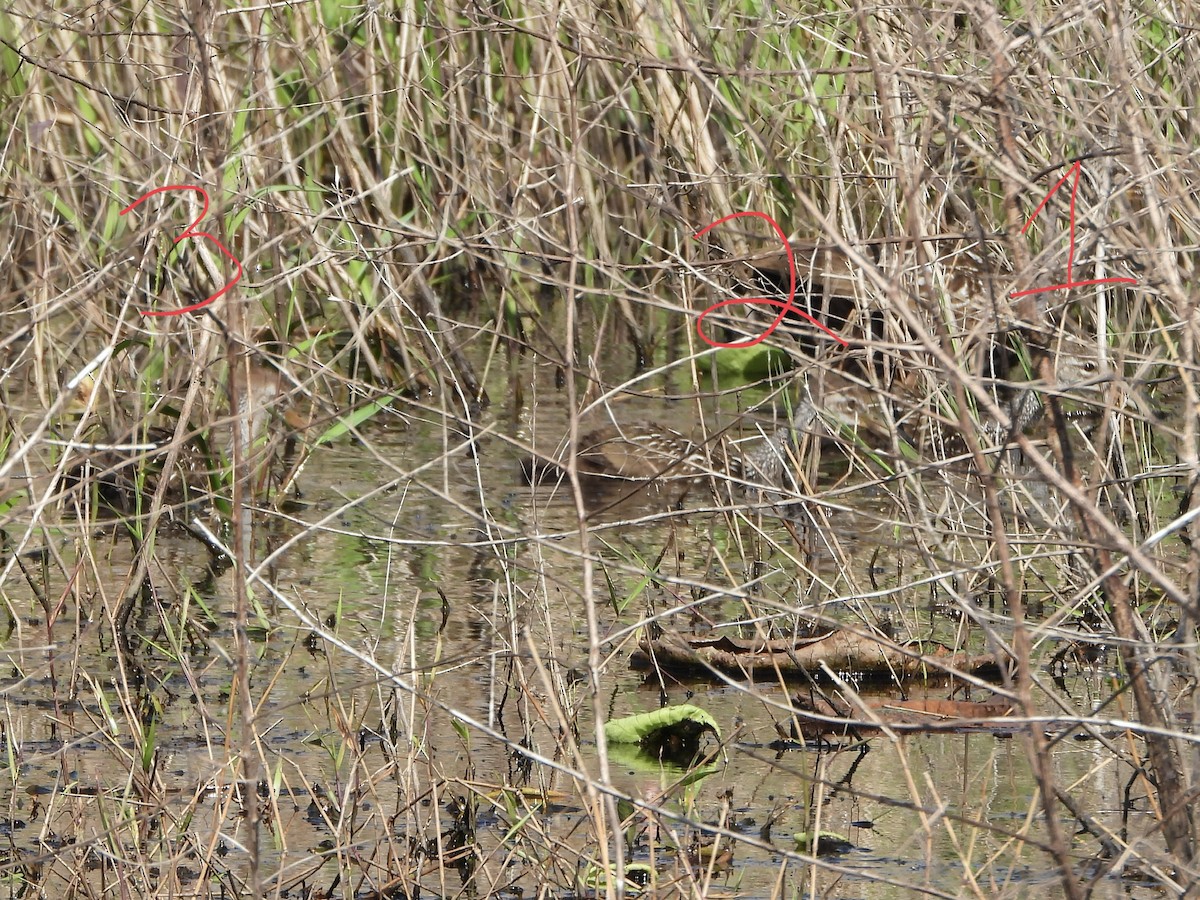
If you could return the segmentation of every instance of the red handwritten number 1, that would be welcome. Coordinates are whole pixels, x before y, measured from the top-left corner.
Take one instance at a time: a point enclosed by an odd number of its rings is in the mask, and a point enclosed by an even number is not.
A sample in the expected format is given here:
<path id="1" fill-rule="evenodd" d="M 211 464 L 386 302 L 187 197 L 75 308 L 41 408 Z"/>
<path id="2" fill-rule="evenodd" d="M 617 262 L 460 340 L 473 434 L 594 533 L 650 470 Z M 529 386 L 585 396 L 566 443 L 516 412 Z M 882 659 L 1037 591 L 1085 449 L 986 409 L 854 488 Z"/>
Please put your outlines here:
<path id="1" fill-rule="evenodd" d="M 1081 171 L 1081 161 L 1076 161 L 1069 170 L 1050 190 L 1025 224 L 1021 233 L 1025 234 L 1029 227 L 1048 202 L 1050 198 L 1069 178 L 1073 178 L 1069 206 L 1070 223 L 1069 230 L 1069 253 L 1067 263 L 1067 281 L 1061 284 L 1011 293 L 1012 298 L 1103 283 L 1136 283 L 1136 279 L 1119 277 L 1078 281 L 1072 280 L 1075 248 L 1076 199 Z"/>
<path id="2" fill-rule="evenodd" d="M 242 264 L 225 246 L 222 242 L 207 232 L 193 231 L 207 214 L 209 207 L 209 196 L 204 188 L 194 185 L 171 185 L 157 188 L 144 194 L 120 212 L 122 216 L 132 211 L 144 201 L 157 194 L 170 191 L 187 190 L 197 191 L 202 195 L 204 205 L 201 214 L 172 242 L 177 244 L 187 239 L 196 238 L 205 238 L 213 242 L 216 246 L 237 268 L 237 274 L 219 290 L 200 302 L 176 310 L 160 311 L 141 311 L 143 316 L 172 316 L 195 311 L 211 303 L 229 291 L 242 277 Z"/>

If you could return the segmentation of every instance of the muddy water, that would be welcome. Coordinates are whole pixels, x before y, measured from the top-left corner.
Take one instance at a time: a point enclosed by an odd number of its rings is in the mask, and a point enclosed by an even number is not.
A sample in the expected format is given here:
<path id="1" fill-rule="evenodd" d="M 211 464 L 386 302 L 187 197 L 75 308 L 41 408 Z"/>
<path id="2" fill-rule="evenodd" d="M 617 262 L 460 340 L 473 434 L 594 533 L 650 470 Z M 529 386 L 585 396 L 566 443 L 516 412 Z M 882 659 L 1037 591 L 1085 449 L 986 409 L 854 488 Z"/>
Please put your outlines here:
<path id="1" fill-rule="evenodd" d="M 103 528 L 55 545 L 80 597 L 48 618 L 28 584 L 57 599 L 67 586 L 51 566 L 25 580 L 11 567 L 4 588 L 16 627 L 6 638 L 5 736 L 13 763 L 5 817 L 16 856 L 51 860 L 41 877 L 69 881 L 77 867 L 99 883 L 117 876 L 135 893 L 235 891 L 248 876 L 251 836 L 239 799 L 242 756 L 256 760 L 264 806 L 259 877 L 268 889 L 293 897 L 313 889 L 364 897 L 396 877 L 442 894 L 461 891 L 463 873 L 454 866 L 455 816 L 464 797 L 471 802 L 477 893 L 566 892 L 598 852 L 583 793 L 558 767 L 598 770 L 588 683 L 583 553 L 593 556 L 592 590 L 605 659 L 600 704 L 612 718 L 684 701 L 703 706 L 732 738 L 709 776 L 690 788 L 616 751 L 610 761 L 614 785 L 665 810 L 636 816 L 627 833 L 631 858 L 652 862 L 672 889 L 757 897 L 815 891 L 828 896 L 906 897 L 912 889 L 1023 897 L 1054 885 L 1048 856 L 1011 838 L 1046 839 L 1022 741 L 986 734 L 871 738 L 868 753 L 777 744 L 789 687 L 645 679 L 627 667 L 635 623 L 647 619 L 694 634 L 713 634 L 734 621 L 772 616 L 783 634 L 799 609 L 916 636 L 978 643 L 964 619 L 935 597 L 946 580 L 925 580 L 912 532 L 897 531 L 898 507 L 891 488 L 838 489 L 846 468 L 835 461 L 819 472 L 826 503 L 790 530 L 773 516 L 728 517 L 707 492 L 645 492 L 589 516 L 586 546 L 569 491 L 522 484 L 513 441 L 552 449 L 566 412 L 548 377 L 537 379 L 537 405 L 491 411 L 473 453 L 443 417 L 418 409 L 369 423 L 360 442 L 346 439 L 313 453 L 286 512 L 263 509 L 255 518 L 257 558 L 267 561 L 252 623 L 256 743 L 247 747 L 233 692 L 232 572 L 209 569 L 205 553 L 189 537 L 163 534 L 152 573 L 155 592 L 136 613 L 139 670 L 118 668 L 107 618 L 130 564 L 129 544 Z M 1095 743 L 1066 740 L 1054 749 L 1056 776 L 1087 807 L 1116 815 L 1123 786 Z M 643 398 L 621 402 L 620 412 L 693 433 L 700 410 L 724 425 L 733 409 Z M 794 833 L 819 828 L 843 834 L 856 848 L 818 867 L 788 857 Z M 706 871 L 667 849 L 709 839 L 714 826 L 733 842 L 733 858 Z M 1074 670 L 1064 687 L 1085 713 L 1108 672 L 1102 663 Z M 941 544 L 942 558 L 974 566 L 986 545 Z M 502 785 L 537 790 L 547 805 L 495 792 Z M 529 763 L 511 749 L 518 743 L 556 764 Z M 942 501 L 970 488 L 943 484 Z M 122 709 L 123 695 L 145 705 Z M 501 382 L 492 396 L 513 395 Z"/>

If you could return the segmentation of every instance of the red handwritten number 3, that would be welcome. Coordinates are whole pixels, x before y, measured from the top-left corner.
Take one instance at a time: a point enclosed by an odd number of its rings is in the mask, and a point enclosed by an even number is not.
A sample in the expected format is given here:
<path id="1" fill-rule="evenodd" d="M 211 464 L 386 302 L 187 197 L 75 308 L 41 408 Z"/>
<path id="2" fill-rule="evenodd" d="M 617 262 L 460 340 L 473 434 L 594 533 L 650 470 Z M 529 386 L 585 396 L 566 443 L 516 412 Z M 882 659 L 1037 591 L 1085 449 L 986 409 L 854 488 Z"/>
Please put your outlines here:
<path id="1" fill-rule="evenodd" d="M 175 245 L 189 238 L 205 238 L 213 242 L 216 246 L 237 268 L 236 276 L 219 290 L 202 301 L 179 309 L 166 311 L 142 311 L 143 316 L 173 316 L 195 311 L 211 303 L 232 289 L 242 276 L 242 264 L 226 247 L 222 242 L 207 232 L 193 231 L 207 214 L 209 207 L 209 196 L 204 188 L 194 185 L 171 185 L 157 188 L 144 194 L 120 212 L 122 216 L 132 211 L 144 201 L 157 194 L 172 191 L 186 190 L 197 191 L 202 195 L 204 205 L 201 214 L 174 240 Z"/>
<path id="2" fill-rule="evenodd" d="M 697 321 L 697 331 L 701 339 L 711 346 L 719 348 L 747 348 L 757 345 L 771 335 L 789 311 L 797 313 L 820 328 L 844 346 L 848 346 L 847 342 L 807 313 L 791 304 L 796 294 L 797 274 L 793 251 L 784 233 L 776 221 L 767 214 L 756 211 L 745 211 L 725 216 L 696 233 L 694 237 L 698 239 L 712 229 L 734 219 L 745 217 L 756 217 L 768 222 L 781 241 L 787 256 L 789 266 L 790 288 L 786 302 L 767 298 L 736 298 L 719 302 L 710 306 L 701 313 Z M 704 333 L 703 322 L 706 316 L 715 311 L 734 304 L 763 304 L 780 308 L 774 320 L 763 334 L 752 340 L 741 342 L 721 342 L 712 340 Z"/>
<path id="3" fill-rule="evenodd" d="M 1136 283 L 1136 279 L 1120 277 L 1079 281 L 1072 280 L 1075 250 L 1076 199 L 1081 171 L 1081 161 L 1076 161 L 1069 170 L 1050 190 L 1025 224 L 1021 233 L 1025 234 L 1032 222 L 1047 204 L 1050 198 L 1069 178 L 1073 178 L 1069 206 L 1070 224 L 1069 229 L 1069 253 L 1067 263 L 1067 277 L 1065 283 L 1046 287 L 1010 293 L 1012 298 L 1103 283 Z"/>

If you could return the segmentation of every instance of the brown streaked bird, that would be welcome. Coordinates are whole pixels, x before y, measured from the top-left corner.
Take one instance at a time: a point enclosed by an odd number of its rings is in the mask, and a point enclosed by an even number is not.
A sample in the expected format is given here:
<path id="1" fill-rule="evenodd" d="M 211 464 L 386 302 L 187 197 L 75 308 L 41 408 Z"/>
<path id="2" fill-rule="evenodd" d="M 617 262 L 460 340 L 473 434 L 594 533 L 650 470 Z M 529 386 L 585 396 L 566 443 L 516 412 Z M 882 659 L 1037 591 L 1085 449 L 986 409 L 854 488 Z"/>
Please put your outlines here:
<path id="1" fill-rule="evenodd" d="M 791 303 L 794 308 L 814 318 L 843 337 L 854 320 L 858 305 L 857 298 L 861 292 L 855 267 L 843 252 L 830 245 L 814 243 L 792 243 L 796 277 L 796 291 Z M 749 298 L 756 295 L 779 301 L 786 301 L 791 283 L 787 255 L 780 251 L 767 251 L 712 263 L 730 271 L 740 293 Z M 790 310 L 784 317 L 784 324 L 810 328 L 803 317 Z M 772 306 L 759 309 L 755 316 L 768 320 L 774 319 L 780 308 Z"/>
<path id="2" fill-rule="evenodd" d="M 756 304 L 751 308 L 730 305 L 704 327 L 714 336 L 731 343 L 762 334 L 767 326 L 783 311 L 780 327 L 793 338 L 802 354 L 809 355 L 832 339 L 809 320 L 814 320 L 856 349 L 849 355 L 841 355 L 841 365 L 865 375 L 872 364 L 879 365 L 879 353 L 870 348 L 883 338 L 884 318 L 879 309 L 863 306 L 863 278 L 857 267 L 843 252 L 829 243 L 791 242 L 795 272 L 795 292 L 790 298 L 790 310 L 782 311 L 781 304 L 788 300 L 791 283 L 787 254 L 778 250 L 767 250 L 736 257 L 693 264 L 698 268 L 717 268 L 726 272 L 732 283 L 730 300 L 739 297 L 774 301 L 773 305 Z M 876 246 L 862 248 L 868 259 L 875 259 Z"/>
<path id="3" fill-rule="evenodd" d="M 861 293 L 862 278 L 861 269 L 845 252 L 830 242 L 797 240 L 790 242 L 796 273 L 797 300 L 827 296 L 851 301 Z M 735 257 L 693 263 L 694 268 L 720 268 L 729 270 L 744 287 L 765 292 L 768 297 L 785 297 L 791 283 L 787 255 L 781 250 L 767 249 Z M 982 261 L 974 253 L 961 252 L 941 257 L 935 265 L 944 269 L 947 288 L 951 296 L 968 295 L 968 283 L 976 282 L 987 274 Z M 895 239 L 872 239 L 854 244 L 860 255 L 874 265 L 880 262 L 880 250 L 884 245 L 900 243 Z M 924 242 L 962 241 L 964 234 L 925 236 Z M 928 276 L 922 272 L 920 281 L 928 281 Z"/>
<path id="4" fill-rule="evenodd" d="M 952 308 L 955 326 L 950 337 L 961 343 L 960 359 L 980 358 L 975 373 L 992 386 L 1014 422 L 1010 437 L 1038 423 L 1043 413 L 1037 384 L 1024 384 L 1041 374 L 1027 372 L 1022 361 L 1032 355 L 1049 357 L 1057 377 L 1048 385 L 1059 390 L 1087 383 L 1095 374 L 1086 368 L 1095 350 L 1070 350 L 1071 341 L 1059 333 L 1050 334 L 1051 340 L 1027 326 L 1016 325 L 1006 332 L 996 320 L 996 299 L 1004 297 L 1011 277 L 1003 268 L 992 268 L 972 252 L 955 252 L 915 272 L 915 289 L 922 295 L 942 295 Z M 793 242 L 792 247 L 796 269 L 796 294 L 792 304 L 853 342 L 868 338 L 880 343 L 884 335 L 883 315 L 877 308 L 866 313 L 866 328 L 859 299 L 861 279 L 854 264 L 835 246 L 813 242 Z M 779 300 L 786 298 L 790 281 L 787 255 L 776 250 L 702 264 L 729 267 L 749 297 L 756 293 Z M 803 350 L 820 338 L 795 313 L 786 314 L 784 325 L 802 325 L 798 342 Z M 865 376 L 868 368 L 860 356 L 844 359 L 838 367 L 851 375 Z M 876 374 L 883 374 L 881 353 L 868 343 L 868 360 L 874 360 Z M 877 261 L 880 241 L 863 244 L 863 256 Z M 760 318 L 774 318 L 777 308 L 763 308 L 755 314 Z M 942 235 L 925 239 L 935 241 L 959 239 L 962 235 Z M 902 383 L 892 382 L 888 390 L 902 392 Z"/>
<path id="5" fill-rule="evenodd" d="M 234 420 L 246 426 L 245 436 L 251 446 L 270 433 L 270 425 L 282 423 L 287 426 L 287 434 L 301 433 L 310 424 L 294 402 L 295 394 L 281 370 L 260 362 L 254 362 L 250 365 L 248 383 L 240 392 L 238 400 L 238 415 Z M 233 428 L 221 428 L 222 446 L 232 457 Z"/>
<path id="6" fill-rule="evenodd" d="M 231 466 L 234 423 L 243 423 L 249 441 L 247 465 L 254 497 L 265 491 L 267 477 L 276 460 L 290 457 L 295 436 L 307 426 L 303 416 L 293 408 L 286 383 L 278 370 L 257 362 L 249 367 L 248 382 L 240 392 L 237 415 L 223 417 L 208 427 L 187 431 L 174 427 L 136 425 L 120 430 L 107 428 L 110 437 L 72 447 L 78 458 L 67 467 L 60 482 L 67 493 L 94 484 L 102 512 L 122 516 L 144 509 L 165 478 L 168 506 L 190 506 L 213 497 L 213 490 L 227 483 Z M 174 466 L 166 472 L 163 465 L 175 440 L 182 440 Z"/>
<path id="7" fill-rule="evenodd" d="M 835 245 L 827 242 L 797 240 L 790 243 L 796 274 L 796 291 L 791 305 L 852 342 L 883 338 L 883 318 L 878 308 L 863 309 L 863 286 L 870 287 L 859 266 Z M 988 312 L 987 305 L 999 291 L 1000 273 L 990 273 L 976 255 L 958 251 L 916 271 L 916 289 L 922 293 L 931 290 L 936 279 L 944 286 L 948 298 L 963 308 L 969 319 Z M 735 283 L 735 290 L 749 299 L 759 296 L 778 301 L 786 300 L 791 283 L 787 254 L 781 251 L 771 249 L 732 258 L 692 264 L 697 268 L 713 267 L 728 270 Z M 860 255 L 872 263 L 879 263 L 881 246 L 898 242 L 890 239 L 875 239 L 856 243 Z M 800 326 L 800 346 L 809 346 L 813 340 L 808 323 L 794 311 L 785 314 L 784 325 Z M 925 242 L 961 241 L 963 235 L 944 235 L 924 237 Z M 757 318 L 774 319 L 779 307 L 763 307 L 755 313 Z M 969 308 L 974 306 L 981 307 L 973 315 Z"/>
<path id="8" fill-rule="evenodd" d="M 776 488 L 783 486 L 793 434 L 805 432 L 817 418 L 817 411 L 809 401 L 803 401 L 796 409 L 790 427 L 781 427 L 746 453 L 728 453 L 720 446 L 706 446 L 671 429 L 649 423 L 611 424 L 589 431 L 580 437 L 576 458 L 577 470 L 582 477 L 593 480 L 609 479 L 627 482 L 649 482 L 680 479 L 694 480 L 707 475 L 726 475 L 749 486 Z M 522 471 L 527 483 L 538 484 L 552 477 L 561 477 L 565 472 L 564 463 L 553 459 L 527 457 L 522 460 Z"/>

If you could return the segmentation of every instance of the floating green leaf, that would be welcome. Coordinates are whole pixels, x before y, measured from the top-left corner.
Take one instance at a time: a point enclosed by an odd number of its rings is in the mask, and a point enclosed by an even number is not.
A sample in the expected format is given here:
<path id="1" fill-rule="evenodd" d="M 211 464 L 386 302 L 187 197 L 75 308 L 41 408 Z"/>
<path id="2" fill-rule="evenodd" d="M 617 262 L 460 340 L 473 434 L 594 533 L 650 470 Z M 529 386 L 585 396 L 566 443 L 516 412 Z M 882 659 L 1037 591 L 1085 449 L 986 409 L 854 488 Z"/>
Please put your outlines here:
<path id="1" fill-rule="evenodd" d="M 653 868 L 648 863 L 628 863 L 625 868 L 624 887 L 625 896 L 639 895 L 645 887 L 650 884 L 654 874 Z M 587 887 L 597 890 L 605 890 L 608 886 L 608 873 L 601 867 L 594 865 L 590 865 L 585 872 L 584 880 Z"/>
<path id="2" fill-rule="evenodd" d="M 736 348 L 722 348 L 715 357 L 717 371 L 725 376 L 755 379 L 778 375 L 794 367 L 794 363 L 790 355 L 781 349 L 762 342 L 752 347 Z"/>
<path id="3" fill-rule="evenodd" d="M 709 728 L 720 738 L 719 727 L 714 719 L 705 711 L 695 706 L 685 704 L 677 706 L 666 707 L 655 711 L 626 717 L 608 722 L 605 726 L 606 740 L 615 743 L 634 743 L 661 742 L 665 732 L 676 732 L 681 734 L 692 735 Z"/>
<path id="4" fill-rule="evenodd" d="M 388 408 L 395 398 L 389 395 L 376 400 L 371 401 L 356 409 L 344 417 L 338 417 L 338 421 L 318 437 L 314 444 L 316 446 L 331 442 L 343 436 L 367 421 L 382 410 Z"/>

